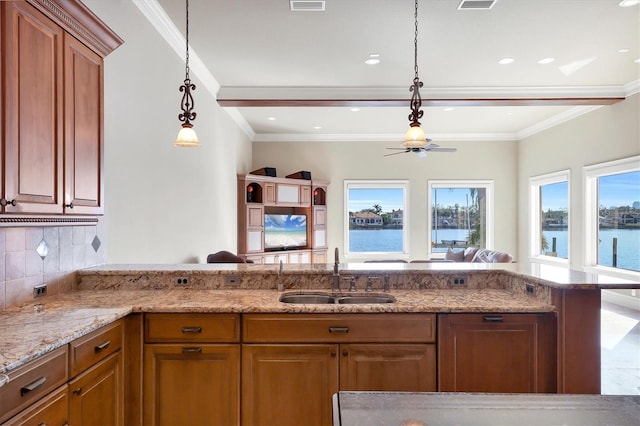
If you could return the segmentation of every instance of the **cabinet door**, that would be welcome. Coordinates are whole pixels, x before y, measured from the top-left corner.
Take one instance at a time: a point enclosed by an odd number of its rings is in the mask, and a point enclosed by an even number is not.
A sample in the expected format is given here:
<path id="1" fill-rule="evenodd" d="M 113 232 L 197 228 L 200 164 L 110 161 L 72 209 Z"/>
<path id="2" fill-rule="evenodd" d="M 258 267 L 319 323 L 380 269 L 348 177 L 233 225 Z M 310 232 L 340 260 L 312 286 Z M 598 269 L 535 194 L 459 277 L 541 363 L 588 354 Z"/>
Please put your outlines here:
<path id="1" fill-rule="evenodd" d="M 442 314 L 438 318 L 439 336 L 438 348 L 439 354 L 439 391 L 512 393 L 555 392 L 555 335 L 552 314 L 506 314 L 502 315 L 486 314 Z"/>
<path id="2" fill-rule="evenodd" d="M 26 2 L 1 2 L 2 12 L 2 33 L 3 43 L 2 52 L 4 76 L 3 92 L 4 120 L 4 192 L 3 197 L 10 202 L 15 201 L 15 206 L 8 204 L 3 211 L 10 213 L 63 213 L 62 178 L 62 128 L 63 81 L 61 77 L 63 70 L 63 30 Z"/>
<path id="3" fill-rule="evenodd" d="M 242 423 L 247 426 L 272 425 L 332 425 L 332 412 L 331 399 L 333 394 L 338 391 L 338 372 L 337 345 L 327 344 L 313 345 L 243 345 L 242 376 Z"/>
<path id="4" fill-rule="evenodd" d="M 88 214 L 103 214 L 103 137 L 101 124 L 103 113 L 103 59 L 78 41 L 67 35 L 65 39 L 65 105 L 64 109 L 65 121 L 65 213 Z"/>
<path id="5" fill-rule="evenodd" d="M 436 392 L 436 364 L 435 345 L 431 344 L 345 344 L 340 346 L 340 391 L 392 391 L 415 392 Z"/>
<path id="6" fill-rule="evenodd" d="M 121 352 L 117 352 L 89 369 L 69 383 L 69 425 L 123 425 L 123 397 L 122 358 Z"/>
<path id="7" fill-rule="evenodd" d="M 326 250 L 314 250 L 313 253 L 313 263 L 316 264 L 320 264 L 327 263 L 327 255 Z"/>
<path id="8" fill-rule="evenodd" d="M 247 228 L 259 228 L 261 229 L 264 225 L 264 210 L 262 206 L 258 206 L 248 205 L 247 208 L 247 216 L 246 220 L 247 224 Z"/>
<path id="9" fill-rule="evenodd" d="M 240 354 L 239 345 L 214 345 L 210 344 L 194 345 L 166 344 L 167 345 L 144 345 L 144 424 L 163 425 L 239 425 L 239 406 Z"/>
<path id="10" fill-rule="evenodd" d="M 274 205 L 276 202 L 276 184 L 267 182 L 264 185 L 264 204 L 270 205 Z"/>
<path id="11" fill-rule="evenodd" d="M 309 206 L 311 203 L 311 187 L 302 185 L 300 187 L 300 204 L 303 206 Z"/>

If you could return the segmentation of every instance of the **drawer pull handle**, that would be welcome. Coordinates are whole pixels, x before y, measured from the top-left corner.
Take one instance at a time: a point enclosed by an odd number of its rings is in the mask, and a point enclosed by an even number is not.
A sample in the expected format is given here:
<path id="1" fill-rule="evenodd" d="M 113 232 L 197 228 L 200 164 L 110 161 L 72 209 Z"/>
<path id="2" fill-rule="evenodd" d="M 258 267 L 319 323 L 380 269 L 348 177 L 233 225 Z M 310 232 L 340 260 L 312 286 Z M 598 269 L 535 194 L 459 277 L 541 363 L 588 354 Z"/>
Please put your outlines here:
<path id="1" fill-rule="evenodd" d="M 490 316 L 486 315 L 488 316 L 483 316 L 483 321 L 486 322 L 503 322 L 503 316 Z"/>
<path id="2" fill-rule="evenodd" d="M 187 334 L 199 334 L 202 332 L 202 328 L 200 327 L 182 327 L 182 333 Z"/>
<path id="3" fill-rule="evenodd" d="M 202 351 L 203 350 L 199 347 L 183 347 L 182 349 L 182 353 L 201 353 Z"/>
<path id="4" fill-rule="evenodd" d="M 97 353 L 105 349 L 110 345 L 110 341 L 107 341 L 99 345 L 95 346 L 94 350 L 95 350 L 96 354 Z"/>
<path id="5" fill-rule="evenodd" d="M 40 377 L 40 378 L 23 387 L 22 386 L 20 390 L 21 396 L 22 396 L 41 387 L 46 381 L 46 377 Z"/>
<path id="6" fill-rule="evenodd" d="M 349 328 L 347 327 L 329 327 L 329 332 L 332 333 L 347 333 L 349 332 Z"/>
<path id="7" fill-rule="evenodd" d="M 78 388 L 72 391 L 72 393 L 76 395 L 81 395 L 82 391 L 82 388 Z"/>

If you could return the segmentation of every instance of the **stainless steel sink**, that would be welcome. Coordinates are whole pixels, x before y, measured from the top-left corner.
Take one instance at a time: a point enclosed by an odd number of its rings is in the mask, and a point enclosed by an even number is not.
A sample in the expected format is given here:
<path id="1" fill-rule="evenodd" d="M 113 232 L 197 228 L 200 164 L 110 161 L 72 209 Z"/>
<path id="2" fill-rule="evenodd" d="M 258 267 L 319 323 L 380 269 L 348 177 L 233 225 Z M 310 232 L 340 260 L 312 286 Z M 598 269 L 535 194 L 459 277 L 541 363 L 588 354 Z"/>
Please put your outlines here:
<path id="1" fill-rule="evenodd" d="M 347 296 L 338 298 L 337 301 L 340 304 L 378 304 L 393 303 L 397 300 L 393 296 L 387 295 L 382 296 L 368 295 L 355 295 L 351 296 Z"/>
<path id="2" fill-rule="evenodd" d="M 335 303 L 335 298 L 328 294 L 285 294 L 280 297 L 279 301 L 284 303 L 303 304 L 331 304 Z"/>
<path id="3" fill-rule="evenodd" d="M 394 303 L 396 300 L 392 295 L 335 295 L 319 293 L 311 293 L 299 294 L 284 294 L 280 297 L 279 301 L 283 303 L 300 304 L 332 304 L 336 303 L 341 304 L 375 304 Z"/>

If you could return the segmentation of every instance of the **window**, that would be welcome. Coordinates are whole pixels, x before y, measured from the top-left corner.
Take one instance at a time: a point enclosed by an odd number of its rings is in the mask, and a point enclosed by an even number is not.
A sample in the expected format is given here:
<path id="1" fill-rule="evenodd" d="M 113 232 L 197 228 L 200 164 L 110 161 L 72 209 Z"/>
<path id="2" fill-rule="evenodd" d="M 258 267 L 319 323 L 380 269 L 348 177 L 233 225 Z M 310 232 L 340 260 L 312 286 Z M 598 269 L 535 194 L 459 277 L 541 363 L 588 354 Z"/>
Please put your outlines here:
<path id="1" fill-rule="evenodd" d="M 613 271 L 627 271 L 640 272 L 640 156 L 584 167 L 585 188 L 585 267 L 604 268 Z"/>
<path id="2" fill-rule="evenodd" d="M 557 260 L 568 264 L 570 239 L 569 212 L 569 184 L 570 170 L 557 172 L 529 178 L 530 196 L 530 238 L 530 257 L 551 261 Z"/>
<path id="3" fill-rule="evenodd" d="M 345 240 L 346 254 L 372 255 L 379 258 L 381 254 L 398 255 L 408 255 L 408 218 L 407 205 L 408 181 L 345 181 L 345 203 L 346 207 L 345 228 Z"/>
<path id="4" fill-rule="evenodd" d="M 468 246 L 483 248 L 493 248 L 493 181 L 428 181 L 428 203 L 431 207 L 428 222 L 428 227 L 431 231 L 430 239 L 431 243 L 428 250 L 428 254 L 444 253 L 450 248 L 464 248 Z"/>

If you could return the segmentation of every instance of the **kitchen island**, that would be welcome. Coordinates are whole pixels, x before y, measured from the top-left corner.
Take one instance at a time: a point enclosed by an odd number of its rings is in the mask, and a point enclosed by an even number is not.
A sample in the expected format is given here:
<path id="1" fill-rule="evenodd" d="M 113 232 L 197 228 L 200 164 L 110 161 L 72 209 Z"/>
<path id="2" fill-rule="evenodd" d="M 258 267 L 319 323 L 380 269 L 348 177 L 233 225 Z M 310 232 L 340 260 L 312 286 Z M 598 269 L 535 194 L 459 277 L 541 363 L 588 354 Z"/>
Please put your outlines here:
<path id="1" fill-rule="evenodd" d="M 413 382 L 415 391 L 479 391 L 474 387 L 493 386 L 481 391 L 500 392 L 600 393 L 600 356 L 599 335 L 600 289 L 640 288 L 638 283 L 557 268 L 514 265 L 403 264 L 341 264 L 336 277 L 332 265 L 287 265 L 280 271 L 276 265 L 228 265 L 106 265 L 78 271 L 77 285 L 73 292 L 36 299 L 36 303 L 0 311 L 0 388 L 14 372 L 63 347 L 120 320 L 123 331 L 125 401 L 139 401 L 124 410 L 126 423 L 139 423 L 141 418 L 164 413 L 141 414 L 140 406 L 161 406 L 145 399 L 158 384 L 144 384 L 151 390 L 144 391 L 140 383 L 154 370 L 142 370 L 174 353 L 171 345 L 190 343 L 168 329 L 181 321 L 182 329 L 199 330 L 202 324 L 227 324 L 222 337 L 213 336 L 199 342 L 200 357 L 219 359 L 205 348 L 224 350 L 228 360 L 223 370 L 237 397 L 229 418 L 233 424 L 239 418 L 240 406 L 254 406 L 249 412 L 276 406 L 273 401 L 260 402 L 261 394 L 247 395 L 247 389 L 255 389 L 266 359 L 279 350 L 297 348 L 291 365 L 288 352 L 277 352 L 286 369 L 299 364 L 302 358 L 314 363 L 322 353 L 322 367 L 308 365 L 302 372 L 317 371 L 324 390 L 318 408 L 319 425 L 331 422 L 330 396 L 339 390 L 400 390 L 401 380 Z M 456 347 L 500 358 L 497 363 L 517 363 L 511 376 L 494 377 L 492 364 L 484 362 L 475 382 L 456 380 L 474 359 L 455 352 Z M 394 303 L 281 303 L 281 295 L 321 294 L 337 301 L 348 296 L 392 296 Z M 384 360 L 395 374 L 372 379 L 372 371 L 386 371 L 380 360 Z M 155 324 L 170 334 L 154 336 L 149 328 Z M 186 358 L 181 368 L 197 366 Z M 315 355 L 299 351 L 314 348 Z M 406 329 L 408 334 L 397 334 L 397 329 Z M 296 391 L 286 398 L 300 398 Z M 454 340 L 468 344 L 449 345 Z"/>

